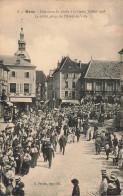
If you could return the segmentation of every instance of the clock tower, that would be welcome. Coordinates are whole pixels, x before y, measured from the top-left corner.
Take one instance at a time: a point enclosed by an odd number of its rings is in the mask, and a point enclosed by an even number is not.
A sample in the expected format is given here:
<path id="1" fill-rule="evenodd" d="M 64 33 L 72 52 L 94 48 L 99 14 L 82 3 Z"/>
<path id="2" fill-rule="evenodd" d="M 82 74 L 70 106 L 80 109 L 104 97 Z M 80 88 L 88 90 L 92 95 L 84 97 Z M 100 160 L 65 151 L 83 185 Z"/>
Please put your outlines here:
<path id="1" fill-rule="evenodd" d="M 31 63 L 31 60 L 27 52 L 26 51 L 26 43 L 24 39 L 24 35 L 23 28 L 21 28 L 20 35 L 20 40 L 18 40 L 18 51 L 14 54 L 17 56 L 21 58 L 30 63 Z"/>

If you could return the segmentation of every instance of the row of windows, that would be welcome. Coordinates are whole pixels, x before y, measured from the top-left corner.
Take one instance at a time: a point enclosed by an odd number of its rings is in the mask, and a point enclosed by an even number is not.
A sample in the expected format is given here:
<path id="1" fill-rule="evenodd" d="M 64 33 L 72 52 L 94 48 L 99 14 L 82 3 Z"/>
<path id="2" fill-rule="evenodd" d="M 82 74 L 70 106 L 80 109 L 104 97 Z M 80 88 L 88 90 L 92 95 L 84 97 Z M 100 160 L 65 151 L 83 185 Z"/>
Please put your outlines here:
<path id="1" fill-rule="evenodd" d="M 65 81 L 65 88 L 68 88 L 69 87 L 68 82 L 69 81 Z M 75 82 L 72 82 L 72 88 L 75 88 Z"/>
<path id="2" fill-rule="evenodd" d="M 102 91 L 103 89 L 102 83 L 100 82 L 96 82 L 95 87 L 95 91 Z M 113 83 L 107 83 L 107 86 L 106 91 L 113 91 Z M 87 83 L 87 90 L 92 91 L 93 89 L 93 84 L 91 83 Z"/>
<path id="3" fill-rule="evenodd" d="M 70 78 L 76 78 L 77 76 L 77 74 L 73 73 L 65 73 L 64 76 L 65 79 Z"/>
<path id="4" fill-rule="evenodd" d="M 65 91 L 65 98 L 68 98 L 68 96 L 71 96 L 68 91 Z M 75 98 L 75 91 L 72 91 L 72 98 Z"/>
<path id="5" fill-rule="evenodd" d="M 22 92 L 27 93 L 31 93 L 32 91 L 32 84 L 26 83 L 22 84 L 14 83 L 10 83 L 10 93 L 24 93 Z"/>
<path id="6" fill-rule="evenodd" d="M 16 73 L 17 75 L 17 72 L 13 71 L 11 71 L 11 77 L 17 77 Z M 30 76 L 29 72 L 24 72 L 24 78 L 29 78 Z"/>

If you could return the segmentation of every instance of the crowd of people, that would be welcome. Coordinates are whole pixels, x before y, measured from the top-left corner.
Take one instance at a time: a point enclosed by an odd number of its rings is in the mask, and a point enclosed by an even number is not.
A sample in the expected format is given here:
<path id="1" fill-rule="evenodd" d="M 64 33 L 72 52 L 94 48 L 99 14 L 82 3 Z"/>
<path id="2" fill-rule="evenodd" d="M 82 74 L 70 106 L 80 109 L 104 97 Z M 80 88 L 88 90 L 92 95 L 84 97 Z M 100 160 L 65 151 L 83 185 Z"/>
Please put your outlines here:
<path id="1" fill-rule="evenodd" d="M 104 125 L 106 119 L 118 117 L 118 112 L 117 110 L 119 106 L 117 103 L 111 107 L 109 111 L 105 114 L 105 105 L 101 103 L 102 104 L 93 104 L 92 102 L 88 102 L 85 104 L 70 106 L 66 108 L 56 108 L 52 109 L 45 107 L 42 109 L 36 108 L 31 108 L 27 111 L 18 112 L 15 117 L 13 123 L 8 124 L 6 128 L 0 132 L 0 167 L 1 165 L 0 174 L 1 178 L 0 183 L 0 195 L 13 195 L 24 196 L 24 191 L 23 189 L 24 185 L 20 178 L 18 181 L 18 176 L 28 175 L 30 168 L 36 167 L 39 156 L 42 156 L 45 162 L 49 161 L 48 162 L 49 170 L 52 165 L 52 160 L 55 156 L 55 153 L 58 149 L 58 145 L 59 143 L 60 153 L 65 154 L 65 148 L 68 142 L 75 142 L 75 137 L 77 138 L 77 142 L 79 142 L 80 134 L 84 133 L 88 141 L 93 138 L 95 141 L 96 153 L 99 154 L 104 146 L 108 160 L 109 154 L 113 151 L 115 157 L 114 158 L 118 159 L 118 163 L 119 167 L 123 167 L 123 135 L 120 142 L 118 141 L 116 136 L 113 131 L 98 131 L 98 127 Z M 94 128 L 94 132 L 92 136 L 92 126 Z M 91 122 L 97 119 L 97 123 Z"/>
<path id="2" fill-rule="evenodd" d="M 119 180 L 113 172 L 109 175 L 111 176 L 108 176 L 106 170 L 102 170 L 102 182 L 100 183 L 99 192 L 100 196 L 104 195 L 105 196 L 111 195 L 112 196 L 119 196 L 121 192 L 121 189 Z"/>

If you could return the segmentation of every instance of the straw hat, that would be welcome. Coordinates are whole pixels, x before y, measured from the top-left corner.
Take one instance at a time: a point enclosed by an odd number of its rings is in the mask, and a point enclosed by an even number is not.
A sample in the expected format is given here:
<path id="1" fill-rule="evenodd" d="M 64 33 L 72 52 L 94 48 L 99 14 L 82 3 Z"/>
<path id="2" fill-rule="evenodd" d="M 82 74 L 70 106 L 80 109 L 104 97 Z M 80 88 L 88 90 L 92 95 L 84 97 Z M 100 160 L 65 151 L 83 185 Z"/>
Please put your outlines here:
<path id="1" fill-rule="evenodd" d="M 116 187 L 113 183 L 109 183 L 108 186 L 109 191 L 110 190 L 114 190 Z"/>
<path id="2" fill-rule="evenodd" d="M 117 177 L 116 179 L 116 176 L 112 173 L 109 178 L 109 180 L 114 181 L 116 181 Z"/>

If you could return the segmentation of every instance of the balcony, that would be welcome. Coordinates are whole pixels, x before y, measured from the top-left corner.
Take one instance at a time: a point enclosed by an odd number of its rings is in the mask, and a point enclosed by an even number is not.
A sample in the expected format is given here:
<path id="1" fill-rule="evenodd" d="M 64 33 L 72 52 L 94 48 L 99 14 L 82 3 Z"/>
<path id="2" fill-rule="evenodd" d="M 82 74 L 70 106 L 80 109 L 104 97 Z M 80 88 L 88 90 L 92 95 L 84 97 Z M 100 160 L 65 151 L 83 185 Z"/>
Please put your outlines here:
<path id="1" fill-rule="evenodd" d="M 10 97 L 35 97 L 36 93 L 11 93 L 10 91 Z"/>

